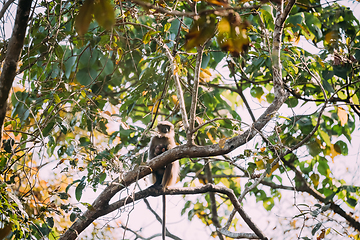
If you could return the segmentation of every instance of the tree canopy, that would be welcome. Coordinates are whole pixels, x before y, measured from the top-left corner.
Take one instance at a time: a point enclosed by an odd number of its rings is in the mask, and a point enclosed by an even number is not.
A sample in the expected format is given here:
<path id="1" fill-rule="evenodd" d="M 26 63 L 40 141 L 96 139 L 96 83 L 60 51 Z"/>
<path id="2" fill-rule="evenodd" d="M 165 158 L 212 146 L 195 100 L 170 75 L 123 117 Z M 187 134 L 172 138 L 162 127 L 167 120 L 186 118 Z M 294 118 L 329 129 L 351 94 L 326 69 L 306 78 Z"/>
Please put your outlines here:
<path id="1" fill-rule="evenodd" d="M 148 199 L 164 194 L 182 196 L 177 204 L 181 211 L 178 215 L 208 230 L 206 237 L 218 239 L 360 239 L 360 196 L 359 123 L 360 111 L 360 34 L 359 21 L 350 7 L 342 6 L 346 2 L 310 0 L 266 0 L 232 1 L 224 0 L 148 1 L 142 0 L 122 1 L 116 0 L 52 1 L 4 0 L 0 12 L 1 25 L 0 124 L 2 128 L 0 162 L 0 239 L 61 239 L 90 238 L 106 239 L 109 233 L 124 239 L 151 239 L 160 237 L 161 227 L 152 235 L 132 218 L 125 222 L 115 220 L 123 215 L 131 215 L 138 202 L 144 203 L 157 220 L 161 220 Z M 177 146 L 147 162 L 147 148 L 154 128 L 161 119 L 175 124 Z M 163 191 L 149 186 L 146 175 L 178 159 L 182 165 L 178 184 Z M 269 213 L 286 206 L 287 215 L 273 214 L 265 225 L 254 213 L 253 207 Z M 174 228 L 168 225 L 167 236 L 172 239 L 182 239 L 183 226 L 179 224 Z M 98 221 L 116 211 L 118 215 L 105 222 Z M 89 202 L 88 195 L 97 196 Z"/>

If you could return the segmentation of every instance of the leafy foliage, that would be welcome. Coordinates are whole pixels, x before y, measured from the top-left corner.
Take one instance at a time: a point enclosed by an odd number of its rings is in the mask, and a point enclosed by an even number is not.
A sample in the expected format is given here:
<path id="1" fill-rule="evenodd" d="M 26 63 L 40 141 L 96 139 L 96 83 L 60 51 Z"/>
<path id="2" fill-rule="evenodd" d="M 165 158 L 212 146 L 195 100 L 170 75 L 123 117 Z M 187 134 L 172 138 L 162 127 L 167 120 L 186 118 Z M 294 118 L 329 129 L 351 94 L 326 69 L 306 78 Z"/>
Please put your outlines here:
<path id="1" fill-rule="evenodd" d="M 173 76 L 180 76 L 187 111 L 190 111 L 197 66 L 195 48 L 204 47 L 199 76 L 200 85 L 196 113 L 194 142 L 200 146 L 215 145 L 224 146 L 226 141 L 248 130 L 260 113 L 274 101 L 272 52 L 277 3 L 253 1 L 154 1 L 125 1 L 88 0 L 84 1 L 41 1 L 32 16 L 17 72 L 19 78 L 10 97 L 0 160 L 0 238 L 8 237 L 17 239 L 42 238 L 57 239 L 83 212 L 78 203 L 88 209 L 94 207 L 83 197 L 88 188 L 94 191 L 126 173 L 143 165 L 147 158 L 146 148 L 150 138 L 150 129 L 156 120 L 165 119 L 176 123 L 177 141 L 180 145 L 187 142 L 179 104 L 179 96 Z M 351 152 L 355 142 L 359 118 L 359 76 L 360 48 L 359 21 L 348 8 L 335 3 L 323 3 L 317 0 L 296 2 L 284 24 L 282 47 L 280 53 L 284 86 L 290 96 L 282 107 L 287 110 L 278 113 L 268 127 L 259 131 L 259 137 L 228 155 L 196 159 L 182 158 L 180 180 L 185 187 L 193 187 L 213 183 L 231 189 L 238 198 L 265 172 L 266 178 L 245 196 L 248 201 L 254 200 L 267 211 L 272 211 L 286 195 L 287 190 L 309 193 L 313 199 L 305 204 L 296 206 L 299 210 L 286 225 L 289 229 L 274 236 L 302 233 L 304 239 L 310 239 L 314 235 L 323 240 L 325 235 L 338 236 L 338 232 L 355 239 L 360 237 L 348 217 L 343 215 L 337 220 L 343 228 L 330 232 L 336 226 L 327 224 L 331 219 L 327 211 L 339 212 L 335 206 L 346 206 L 346 212 L 357 212 L 360 195 L 360 187 L 335 173 L 336 168 Z M 191 221 L 197 218 L 217 235 L 216 229 L 225 225 L 233 205 L 223 194 L 217 194 L 214 198 L 208 193 L 193 197 L 185 196 L 181 213 Z M 314 54 L 297 44 L 306 40 L 320 51 Z M 307 231 L 301 232 L 294 221 L 303 217 Z M 240 229 L 239 218 L 234 218 L 231 226 L 236 232 Z M 172 51 L 173 61 L 164 54 L 163 44 Z M 275 159 L 289 150 L 279 163 L 272 165 Z M 214 204 L 220 215 L 214 220 Z M 9 36 L 3 36 L 3 44 L 7 43 Z M 318 202 L 313 206 L 309 203 L 315 198 Z M 348 174 L 359 174 L 353 168 Z"/>

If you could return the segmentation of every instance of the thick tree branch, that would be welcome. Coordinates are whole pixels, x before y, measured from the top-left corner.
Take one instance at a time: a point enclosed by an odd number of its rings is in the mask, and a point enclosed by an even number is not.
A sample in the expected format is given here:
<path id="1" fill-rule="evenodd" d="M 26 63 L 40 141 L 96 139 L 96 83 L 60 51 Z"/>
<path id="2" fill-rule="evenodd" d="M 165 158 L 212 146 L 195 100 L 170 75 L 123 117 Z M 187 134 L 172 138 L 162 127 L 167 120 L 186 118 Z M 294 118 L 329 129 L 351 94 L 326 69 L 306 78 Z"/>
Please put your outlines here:
<path id="1" fill-rule="evenodd" d="M 7 101 L 9 94 L 11 88 L 16 74 L 16 70 L 21 51 L 23 47 L 27 25 L 31 8 L 32 0 L 19 0 L 18 6 L 13 29 L 12 35 L 9 42 L 7 49 L 6 56 L 4 62 L 2 71 L 0 77 L 0 127 L 1 131 L 0 138 L 0 143 L 1 145 L 2 133 L 2 128 L 6 114 L 7 106 Z"/>
<path id="2" fill-rule="evenodd" d="M 241 216 L 247 224 L 256 234 L 260 239 L 267 239 L 261 231 L 245 212 L 240 204 L 236 198 L 235 194 L 232 190 L 222 186 L 219 186 L 208 183 L 207 185 L 191 188 L 169 188 L 163 192 L 160 188 L 149 188 L 117 201 L 107 206 L 104 206 L 101 210 L 101 214 L 97 217 L 105 215 L 121 207 L 125 206 L 125 205 L 146 197 L 153 196 L 153 197 L 160 196 L 164 193 L 167 195 L 176 195 L 193 194 L 208 193 L 206 192 L 216 193 L 214 192 L 221 193 L 227 195 L 237 211 Z"/>

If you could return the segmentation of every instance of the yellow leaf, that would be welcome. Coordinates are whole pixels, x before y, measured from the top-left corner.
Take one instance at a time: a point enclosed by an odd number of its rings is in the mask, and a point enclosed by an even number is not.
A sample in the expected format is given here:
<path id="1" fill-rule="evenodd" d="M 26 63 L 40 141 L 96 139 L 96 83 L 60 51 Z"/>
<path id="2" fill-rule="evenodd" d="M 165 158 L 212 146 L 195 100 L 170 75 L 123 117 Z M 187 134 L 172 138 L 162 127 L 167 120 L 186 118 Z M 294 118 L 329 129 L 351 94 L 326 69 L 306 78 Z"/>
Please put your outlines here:
<path id="1" fill-rule="evenodd" d="M 348 119 L 348 115 L 346 111 L 342 107 L 338 107 L 337 109 L 337 113 L 340 120 L 341 126 L 343 126 L 347 123 Z"/>
<path id="2" fill-rule="evenodd" d="M 279 118 L 281 118 L 291 121 L 291 119 L 287 117 L 283 116 L 279 116 Z"/>
<path id="3" fill-rule="evenodd" d="M 227 33 L 231 31 L 231 27 L 229 22 L 227 18 L 223 17 L 218 24 L 218 27 L 219 33 Z"/>
<path id="4" fill-rule="evenodd" d="M 178 104 L 178 100 L 177 95 L 172 95 L 171 98 L 172 102 L 176 105 Z"/>
<path id="5" fill-rule="evenodd" d="M 111 116 L 111 113 L 109 111 L 105 111 L 104 113 L 110 116 Z"/>
<path id="6" fill-rule="evenodd" d="M 114 9 L 109 0 L 98 0 L 95 2 L 94 9 L 94 16 L 96 20 L 99 24 L 101 26 L 108 30 L 112 30 L 111 29 L 115 23 L 115 18 Z"/>
<path id="7" fill-rule="evenodd" d="M 336 32 L 332 31 L 328 33 L 325 35 L 325 42 L 329 44 L 332 42 L 336 41 L 338 37 L 338 34 Z"/>
<path id="8" fill-rule="evenodd" d="M 265 169 L 265 165 L 263 161 L 262 160 L 259 160 L 255 161 L 255 163 L 256 164 L 258 169 L 260 170 Z"/>
<path id="9" fill-rule="evenodd" d="M 148 109 L 151 111 L 153 111 L 154 108 L 156 110 L 158 107 L 159 109 L 159 106 L 161 102 L 162 101 L 157 101 L 153 106 L 149 106 Z"/>
<path id="10" fill-rule="evenodd" d="M 267 174 L 267 177 L 270 177 L 275 170 L 278 169 L 279 165 L 279 162 L 275 164 L 272 168 L 270 172 L 270 173 Z M 273 160 L 272 158 L 272 160 L 271 163 Z"/>
<path id="11" fill-rule="evenodd" d="M 211 73 L 207 70 L 205 69 L 201 69 L 200 74 L 200 81 L 205 82 L 209 82 L 210 80 Z"/>
<path id="12" fill-rule="evenodd" d="M 228 7 L 229 5 L 228 1 L 226 0 L 219 0 L 221 1 L 217 0 L 206 0 L 208 3 L 221 6 Z"/>
<path id="13" fill-rule="evenodd" d="M 193 48 L 204 44 L 209 38 L 213 37 L 214 34 L 216 29 L 216 23 L 217 19 L 216 19 L 215 15 L 201 15 L 198 19 L 194 21 L 192 27 L 191 27 L 189 32 L 186 36 L 186 42 L 184 46 L 187 51 L 191 50 Z"/>
<path id="14" fill-rule="evenodd" d="M 230 183 L 228 179 L 229 178 L 221 178 L 220 182 L 224 184 L 225 187 L 229 188 L 230 187 Z"/>
<path id="15" fill-rule="evenodd" d="M 317 62 L 320 63 L 321 66 L 324 67 L 325 67 L 325 65 L 321 58 L 317 55 L 315 55 Z"/>
<path id="16" fill-rule="evenodd" d="M 332 144 L 330 147 L 330 151 L 329 156 L 331 157 L 332 161 L 333 163 L 334 161 L 334 159 L 336 156 L 341 154 L 341 149 L 336 149 L 339 147 L 336 145 Z"/>
<path id="17" fill-rule="evenodd" d="M 214 144 L 216 143 L 216 142 L 212 136 L 210 132 L 208 132 L 206 133 L 210 141 Z"/>
<path id="18" fill-rule="evenodd" d="M 196 117 L 196 122 L 200 125 L 204 123 L 204 121 L 202 120 L 203 119 L 197 116 Z"/>
<path id="19" fill-rule="evenodd" d="M 352 102 L 357 105 L 359 105 L 359 100 L 356 94 L 354 94 L 351 98 Z"/>
<path id="20" fill-rule="evenodd" d="M 314 172 L 310 177 L 310 178 L 312 181 L 315 187 L 317 187 L 319 183 L 319 180 L 320 178 L 318 174 L 314 174 Z"/>
<path id="21" fill-rule="evenodd" d="M 59 97 L 55 92 L 54 95 L 54 99 L 56 104 L 60 103 L 61 101 Z"/>
<path id="22" fill-rule="evenodd" d="M 94 10 L 94 0 L 86 0 L 79 10 L 79 14 L 75 17 L 75 28 L 78 34 L 80 35 L 84 35 L 87 31 L 90 24 L 92 20 L 93 16 L 92 17 Z"/>
<path id="23" fill-rule="evenodd" d="M 224 148 L 226 141 L 227 138 L 222 138 L 221 140 L 220 138 L 219 144 L 220 148 Z"/>
<path id="24" fill-rule="evenodd" d="M 290 226 L 294 228 L 296 227 L 296 222 L 298 221 L 294 220 L 290 222 Z"/>

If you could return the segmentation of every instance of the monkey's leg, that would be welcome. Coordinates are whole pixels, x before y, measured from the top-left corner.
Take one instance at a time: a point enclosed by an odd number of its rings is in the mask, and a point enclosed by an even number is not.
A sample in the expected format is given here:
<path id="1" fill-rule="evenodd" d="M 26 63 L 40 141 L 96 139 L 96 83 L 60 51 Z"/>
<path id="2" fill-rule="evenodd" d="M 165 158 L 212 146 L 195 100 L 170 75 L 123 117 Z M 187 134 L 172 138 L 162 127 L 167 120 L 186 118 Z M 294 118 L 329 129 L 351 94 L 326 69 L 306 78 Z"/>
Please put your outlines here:
<path id="1" fill-rule="evenodd" d="M 161 169 L 154 171 L 152 174 L 152 179 L 153 185 L 149 187 L 158 187 L 162 185 L 163 177 L 165 169 Z"/>
<path id="2" fill-rule="evenodd" d="M 179 162 L 177 161 L 175 161 L 166 166 L 164 174 L 162 180 L 162 187 L 165 188 L 170 185 L 171 185 L 175 184 L 178 177 L 179 171 Z"/>

